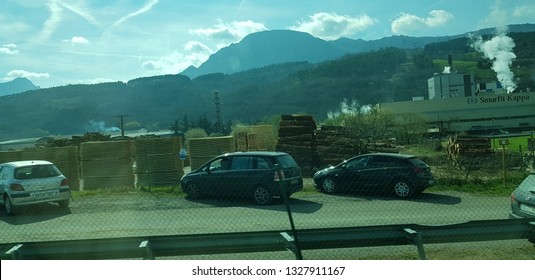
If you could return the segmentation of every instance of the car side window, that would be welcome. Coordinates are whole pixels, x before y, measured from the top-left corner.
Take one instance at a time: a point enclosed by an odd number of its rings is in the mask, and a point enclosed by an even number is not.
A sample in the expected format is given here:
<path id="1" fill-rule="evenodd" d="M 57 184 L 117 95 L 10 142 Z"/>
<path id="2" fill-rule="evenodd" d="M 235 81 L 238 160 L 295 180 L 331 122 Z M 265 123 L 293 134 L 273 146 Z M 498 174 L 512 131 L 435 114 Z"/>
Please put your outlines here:
<path id="1" fill-rule="evenodd" d="M 256 160 L 256 169 L 269 169 L 271 168 L 270 165 L 266 159 L 264 158 L 257 157 Z"/>
<path id="2" fill-rule="evenodd" d="M 374 156 L 374 157 L 370 159 L 370 165 L 369 163 L 370 168 L 375 168 L 390 167 L 394 166 L 394 159 L 388 157 L 380 156 Z"/>
<path id="3" fill-rule="evenodd" d="M 208 168 L 208 170 L 213 172 L 216 171 L 229 170 L 230 168 L 230 159 L 226 157 L 212 161 L 209 165 Z"/>
<path id="4" fill-rule="evenodd" d="M 346 168 L 353 169 L 361 169 L 366 168 L 369 157 L 364 157 L 356 159 L 350 161 L 346 164 Z"/>
<path id="5" fill-rule="evenodd" d="M 237 170 L 252 169 L 252 158 L 248 156 L 236 156 L 238 157 L 233 157 L 231 166 L 231 170 Z"/>

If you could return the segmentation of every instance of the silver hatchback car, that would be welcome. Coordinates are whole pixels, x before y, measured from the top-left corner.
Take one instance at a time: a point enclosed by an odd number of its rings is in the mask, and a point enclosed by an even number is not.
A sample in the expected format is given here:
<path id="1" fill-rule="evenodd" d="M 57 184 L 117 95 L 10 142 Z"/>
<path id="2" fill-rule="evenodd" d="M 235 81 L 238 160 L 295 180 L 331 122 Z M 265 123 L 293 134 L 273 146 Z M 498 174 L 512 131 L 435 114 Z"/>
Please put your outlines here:
<path id="1" fill-rule="evenodd" d="M 532 171 L 515 190 L 511 193 L 511 209 L 509 215 L 510 218 L 535 218 L 535 171 Z"/>
<path id="2" fill-rule="evenodd" d="M 28 160 L 26 161 L 19 161 L 4 163 L 0 164 L 0 189 L 2 196 L 2 201 L 5 211 L 9 215 L 13 215 L 18 206 L 52 202 L 58 203 L 60 207 L 65 208 L 69 206 L 71 194 L 67 179 L 54 164 L 48 161 L 40 160 Z"/>

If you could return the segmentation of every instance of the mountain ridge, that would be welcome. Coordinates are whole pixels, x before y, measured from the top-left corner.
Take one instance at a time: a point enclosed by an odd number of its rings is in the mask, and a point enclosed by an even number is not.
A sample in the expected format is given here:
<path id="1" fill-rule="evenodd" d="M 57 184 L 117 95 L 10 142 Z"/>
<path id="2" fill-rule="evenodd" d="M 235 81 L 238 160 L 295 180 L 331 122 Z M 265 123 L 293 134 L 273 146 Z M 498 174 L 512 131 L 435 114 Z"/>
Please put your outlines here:
<path id="1" fill-rule="evenodd" d="M 287 30 L 270 30 L 250 34 L 237 43 L 232 44 L 211 55 L 208 60 L 198 67 L 191 66 L 179 73 L 193 79 L 199 76 L 215 73 L 231 74 L 252 69 L 280 63 L 305 61 L 312 63 L 316 63 L 335 59 L 347 54 L 367 52 L 387 47 L 394 47 L 402 49 L 409 49 L 422 48 L 429 43 L 437 43 L 465 37 L 469 34 L 484 35 L 490 35 L 496 33 L 496 28 L 487 28 L 468 32 L 462 34 L 446 36 L 433 36 L 416 37 L 396 35 L 368 41 L 361 39 L 340 38 L 332 41 L 327 41 L 303 32 Z M 508 26 L 509 32 L 535 32 L 535 24 L 517 24 Z"/>
<path id="2" fill-rule="evenodd" d="M 0 96 L 15 94 L 31 90 L 35 90 L 40 88 L 39 87 L 35 85 L 28 79 L 19 77 L 11 81 L 3 83 L 0 83 Z"/>

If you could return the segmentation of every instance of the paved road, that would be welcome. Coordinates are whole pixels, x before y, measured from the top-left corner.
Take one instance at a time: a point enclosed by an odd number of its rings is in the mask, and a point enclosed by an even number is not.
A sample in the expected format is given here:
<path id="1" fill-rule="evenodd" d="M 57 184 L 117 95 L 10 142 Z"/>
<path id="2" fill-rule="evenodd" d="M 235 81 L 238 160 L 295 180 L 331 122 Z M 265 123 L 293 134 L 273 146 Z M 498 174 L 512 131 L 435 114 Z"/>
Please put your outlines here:
<path id="1" fill-rule="evenodd" d="M 172 196 L 159 197 L 145 193 L 133 193 L 120 195 L 81 197 L 72 202 L 70 209 L 60 209 L 54 204 L 35 206 L 24 209 L 16 217 L 7 217 L 4 213 L 0 214 L 0 243 L 23 242 L 43 240 L 55 240 L 179 234 L 272 230 L 286 230 L 290 228 L 286 207 L 280 201 L 268 206 L 257 206 L 250 202 L 236 199 L 219 200 L 209 199 L 194 201 Z M 508 197 L 481 197 L 458 193 L 425 193 L 420 197 L 406 201 L 383 197 L 328 195 L 317 193 L 299 193 L 291 199 L 292 214 L 297 228 L 314 228 L 415 223 L 429 225 L 439 225 L 486 219 L 502 219 L 507 217 L 510 202 Z"/>

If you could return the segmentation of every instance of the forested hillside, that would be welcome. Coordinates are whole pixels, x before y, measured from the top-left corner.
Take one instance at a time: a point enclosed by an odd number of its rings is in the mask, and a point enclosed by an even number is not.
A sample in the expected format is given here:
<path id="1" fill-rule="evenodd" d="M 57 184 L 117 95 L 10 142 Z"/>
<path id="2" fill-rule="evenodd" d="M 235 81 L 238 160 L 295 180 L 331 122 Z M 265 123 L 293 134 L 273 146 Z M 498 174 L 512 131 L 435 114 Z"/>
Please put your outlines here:
<path id="1" fill-rule="evenodd" d="M 128 82 L 106 83 L 94 85 L 72 85 L 36 90 L 14 95 L 0 97 L 0 141 L 24 137 L 81 134 L 87 132 L 101 131 L 107 127 L 117 126 L 118 116 L 124 116 L 132 128 L 145 128 L 149 130 L 168 129 L 179 120 L 182 126 L 193 127 L 213 122 L 215 118 L 213 91 L 220 92 L 222 116 L 226 122 L 252 124 L 270 116 L 282 114 L 305 113 L 314 115 L 317 120 L 324 120 L 329 112 L 339 110 L 341 102 L 345 100 L 363 105 L 394 101 L 408 100 L 416 96 L 427 96 L 427 79 L 444 68 L 449 54 L 453 55 L 453 65 L 456 71 L 475 74 L 476 83 L 495 79 L 495 74 L 490 68 L 491 62 L 469 47 L 468 39 L 462 38 L 442 43 L 429 44 L 423 49 L 407 50 L 388 48 L 363 53 L 347 55 L 337 60 L 315 64 L 306 62 L 284 63 L 228 75 L 215 73 L 201 76 L 194 79 L 181 75 L 171 75 L 139 78 Z M 517 57 L 512 66 L 520 89 L 535 88 L 534 78 L 535 58 L 535 33 L 510 33 L 516 44 L 514 51 Z"/>

